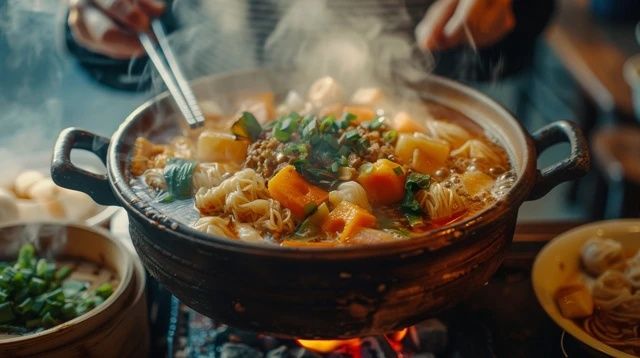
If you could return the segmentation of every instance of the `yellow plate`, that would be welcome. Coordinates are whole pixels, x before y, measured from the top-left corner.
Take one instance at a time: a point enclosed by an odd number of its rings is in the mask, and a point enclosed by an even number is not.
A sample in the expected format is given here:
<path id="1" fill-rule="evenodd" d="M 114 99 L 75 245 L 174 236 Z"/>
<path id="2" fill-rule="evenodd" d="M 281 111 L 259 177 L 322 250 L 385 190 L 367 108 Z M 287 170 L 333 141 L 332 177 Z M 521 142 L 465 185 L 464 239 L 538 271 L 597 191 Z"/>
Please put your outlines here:
<path id="1" fill-rule="evenodd" d="M 581 342 L 605 354 L 616 357 L 633 357 L 633 356 L 605 344 L 588 334 L 575 322 L 562 316 L 554 300 L 554 295 L 558 288 L 567 284 L 571 278 L 575 278 L 580 268 L 580 250 L 585 241 L 593 237 L 601 237 L 613 239 L 621 243 L 625 251 L 634 252 L 640 249 L 640 220 L 635 219 L 596 222 L 579 227 L 562 234 L 550 241 L 538 254 L 534 263 L 532 273 L 532 282 L 534 291 L 539 302 L 548 315 L 565 331 Z"/>

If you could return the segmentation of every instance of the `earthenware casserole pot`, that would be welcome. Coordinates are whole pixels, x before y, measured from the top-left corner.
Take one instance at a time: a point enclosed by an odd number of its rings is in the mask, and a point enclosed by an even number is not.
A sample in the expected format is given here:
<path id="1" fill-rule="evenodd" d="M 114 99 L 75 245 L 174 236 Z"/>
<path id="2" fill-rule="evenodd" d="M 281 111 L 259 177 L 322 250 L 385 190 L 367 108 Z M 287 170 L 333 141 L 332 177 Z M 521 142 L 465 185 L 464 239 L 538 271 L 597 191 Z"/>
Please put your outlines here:
<path id="1" fill-rule="evenodd" d="M 518 210 L 523 201 L 537 199 L 562 182 L 582 176 L 589 169 L 589 156 L 586 141 L 575 124 L 564 121 L 554 122 L 530 136 L 510 113 L 485 96 L 463 85 L 437 77 L 429 77 L 416 86 L 424 99 L 452 108 L 471 118 L 495 137 L 509 151 L 518 179 L 508 195 L 486 211 L 451 226 L 438 229 L 420 238 L 373 246 L 317 249 L 288 248 L 253 244 L 205 235 L 161 213 L 131 190 L 129 163 L 135 139 L 141 135 L 151 139 L 179 133 L 182 120 L 177 118 L 166 93 L 138 107 L 124 122 L 110 139 L 74 128 L 64 130 L 56 143 L 52 165 L 52 176 L 57 185 L 85 192 L 102 205 L 122 205 L 128 212 L 133 243 L 146 269 L 181 301 L 201 313 L 235 327 L 282 336 L 308 338 L 341 338 L 379 334 L 411 325 L 446 307 L 458 302 L 486 282 L 499 266 L 512 239 Z M 284 94 L 290 86 L 268 72 L 251 71 L 207 77 L 193 82 L 194 91 L 200 100 L 213 99 L 222 104 L 234 94 L 256 92 L 269 88 Z M 92 151 L 105 162 L 108 172 L 106 176 L 86 172 L 74 166 L 69 159 L 72 148 Z M 571 154 L 565 159 L 540 171 L 536 167 L 537 154 L 552 145 L 561 142 L 570 142 Z"/>

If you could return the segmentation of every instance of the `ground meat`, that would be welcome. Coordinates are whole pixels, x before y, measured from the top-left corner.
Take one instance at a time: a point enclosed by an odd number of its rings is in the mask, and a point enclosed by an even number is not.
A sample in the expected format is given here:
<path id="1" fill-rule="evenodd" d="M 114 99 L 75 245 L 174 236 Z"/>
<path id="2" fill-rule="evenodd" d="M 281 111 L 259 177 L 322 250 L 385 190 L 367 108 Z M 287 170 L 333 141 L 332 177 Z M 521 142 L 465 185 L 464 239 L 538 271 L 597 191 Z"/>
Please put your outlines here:
<path id="1" fill-rule="evenodd" d="M 279 142 L 276 138 L 272 137 L 260 140 L 253 143 L 249 146 L 247 157 L 242 167 L 253 169 L 265 178 L 270 178 L 281 166 L 294 160 L 294 156 L 288 156 L 283 153 L 284 144 Z"/>
<path id="2" fill-rule="evenodd" d="M 284 149 L 285 145 L 267 133 L 265 138 L 259 140 L 253 143 L 249 146 L 247 158 L 244 163 L 244 167 L 253 169 L 264 177 L 268 179 L 283 166 L 287 164 L 292 163 L 297 159 L 295 155 L 288 155 L 284 154 Z M 358 154 L 354 153 L 349 154 L 347 158 L 348 166 L 357 169 L 366 162 L 374 162 L 380 159 L 388 159 L 397 162 L 393 144 L 385 142 L 380 130 L 370 130 L 361 126 L 353 126 L 348 128 L 349 130 L 356 129 L 359 135 L 369 141 L 365 151 Z M 345 130 L 343 129 L 336 134 L 336 138 L 341 138 Z"/>

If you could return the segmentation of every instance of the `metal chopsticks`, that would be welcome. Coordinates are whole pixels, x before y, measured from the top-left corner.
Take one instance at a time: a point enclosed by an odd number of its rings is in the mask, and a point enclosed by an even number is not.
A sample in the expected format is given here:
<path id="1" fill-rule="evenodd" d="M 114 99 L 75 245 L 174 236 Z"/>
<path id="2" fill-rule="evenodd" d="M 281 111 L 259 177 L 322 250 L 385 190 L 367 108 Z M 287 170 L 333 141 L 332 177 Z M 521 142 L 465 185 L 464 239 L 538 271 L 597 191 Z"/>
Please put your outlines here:
<path id="1" fill-rule="evenodd" d="M 173 52 L 168 43 L 166 35 L 161 23 L 157 18 L 151 21 L 151 29 L 159 44 L 159 50 L 156 46 L 148 33 L 141 32 L 137 35 L 141 43 L 176 103 L 180 111 L 191 128 L 195 128 L 204 125 L 204 117 L 195 97 L 175 58 Z"/>

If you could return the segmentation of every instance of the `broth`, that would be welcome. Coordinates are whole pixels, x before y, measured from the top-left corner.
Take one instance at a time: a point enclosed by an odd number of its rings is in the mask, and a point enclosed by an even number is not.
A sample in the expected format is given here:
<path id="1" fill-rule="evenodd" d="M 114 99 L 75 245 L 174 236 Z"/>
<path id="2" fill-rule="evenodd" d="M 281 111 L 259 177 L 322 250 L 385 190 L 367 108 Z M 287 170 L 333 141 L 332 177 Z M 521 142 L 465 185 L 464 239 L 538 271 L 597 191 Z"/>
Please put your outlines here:
<path id="1" fill-rule="evenodd" d="M 163 213 L 207 233 L 232 239 L 299 247 L 357 245 L 408 239 L 433 229 L 454 223 L 484 210 L 509 191 L 515 180 L 507 153 L 499 144 L 490 139 L 479 125 L 455 110 L 430 102 L 411 105 L 411 111 L 400 108 L 378 88 L 370 88 L 357 90 L 349 99 L 335 80 L 323 77 L 312 85 L 306 98 L 292 91 L 277 106 L 271 93 L 245 95 L 230 114 L 215 113 L 209 115 L 204 129 L 171 138 L 137 138 L 131 162 L 132 187 L 140 197 Z"/>

